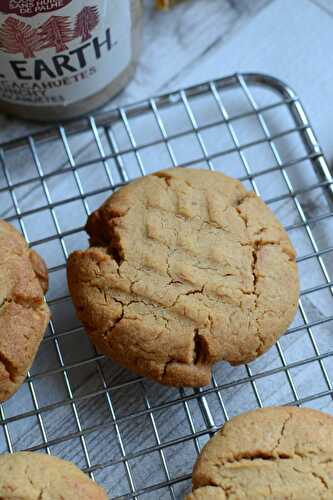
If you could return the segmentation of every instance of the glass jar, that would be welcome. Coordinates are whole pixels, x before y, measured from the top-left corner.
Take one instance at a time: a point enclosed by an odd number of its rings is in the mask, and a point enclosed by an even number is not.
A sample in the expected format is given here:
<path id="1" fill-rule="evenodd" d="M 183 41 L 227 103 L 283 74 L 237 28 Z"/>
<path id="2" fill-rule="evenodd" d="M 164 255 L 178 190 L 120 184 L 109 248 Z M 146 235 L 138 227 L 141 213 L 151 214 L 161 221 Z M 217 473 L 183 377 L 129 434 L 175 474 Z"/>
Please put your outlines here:
<path id="1" fill-rule="evenodd" d="M 28 119 L 43 121 L 52 121 L 65 120 L 90 112 L 104 104 L 124 87 L 133 75 L 139 55 L 142 24 L 142 0 L 0 0 L 0 111 Z"/>

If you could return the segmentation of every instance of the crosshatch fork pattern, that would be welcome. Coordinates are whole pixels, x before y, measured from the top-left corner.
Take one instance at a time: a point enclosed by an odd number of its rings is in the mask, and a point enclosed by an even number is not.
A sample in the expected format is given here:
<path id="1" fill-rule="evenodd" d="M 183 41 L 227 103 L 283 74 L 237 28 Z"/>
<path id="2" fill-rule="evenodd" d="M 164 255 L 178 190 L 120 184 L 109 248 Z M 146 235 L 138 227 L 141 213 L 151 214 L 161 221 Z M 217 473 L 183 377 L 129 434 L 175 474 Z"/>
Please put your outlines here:
<path id="1" fill-rule="evenodd" d="M 52 319 L 35 362 L 26 382 L 14 397 L 0 407 L 0 451 L 32 450 L 54 454 L 72 460 L 106 488 L 110 498 L 178 499 L 189 490 L 192 466 L 203 445 L 224 422 L 234 415 L 254 408 L 278 404 L 306 405 L 332 413 L 333 341 L 331 332 L 333 321 L 333 211 L 333 181 L 324 157 L 299 99 L 287 86 L 271 77 L 253 74 L 239 74 L 162 96 L 44 131 L 0 145 L 0 215 L 21 230 L 28 241 L 47 261 L 50 275 L 50 288 L 47 299 L 52 312 Z M 297 251 L 301 283 L 301 293 L 297 315 L 289 330 L 268 353 L 247 366 L 235 367 L 222 363 L 215 367 L 211 385 L 197 390 L 167 388 L 131 374 L 95 352 L 77 320 L 67 291 L 65 263 L 71 250 L 88 246 L 87 238 L 83 228 L 87 215 L 117 188 L 137 177 L 157 170 L 181 165 L 219 170 L 239 178 L 265 200 L 284 224 Z"/>

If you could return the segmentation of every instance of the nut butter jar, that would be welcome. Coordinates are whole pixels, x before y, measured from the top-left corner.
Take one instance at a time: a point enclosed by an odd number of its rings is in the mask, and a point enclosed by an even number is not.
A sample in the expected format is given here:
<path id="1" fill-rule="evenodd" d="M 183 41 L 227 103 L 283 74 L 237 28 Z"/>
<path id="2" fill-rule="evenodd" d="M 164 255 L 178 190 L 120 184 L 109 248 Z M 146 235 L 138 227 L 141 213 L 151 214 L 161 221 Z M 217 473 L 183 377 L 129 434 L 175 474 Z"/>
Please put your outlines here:
<path id="1" fill-rule="evenodd" d="M 142 25 L 142 0 L 0 0 L 0 111 L 28 119 L 43 121 L 52 121 L 65 120 L 90 112 L 104 104 L 124 87 L 133 75 L 139 54 Z"/>

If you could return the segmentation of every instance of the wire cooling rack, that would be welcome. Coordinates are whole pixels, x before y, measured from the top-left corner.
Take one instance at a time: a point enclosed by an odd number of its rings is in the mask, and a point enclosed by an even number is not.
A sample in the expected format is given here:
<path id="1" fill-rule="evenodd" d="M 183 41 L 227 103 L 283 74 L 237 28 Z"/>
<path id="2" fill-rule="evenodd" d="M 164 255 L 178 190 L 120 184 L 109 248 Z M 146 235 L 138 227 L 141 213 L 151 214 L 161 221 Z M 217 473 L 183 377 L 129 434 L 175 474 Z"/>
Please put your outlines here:
<path id="1" fill-rule="evenodd" d="M 333 362 L 333 284 L 331 278 L 333 271 L 333 182 L 327 164 L 299 99 L 285 84 L 269 76 L 254 74 L 237 74 L 70 123 L 0 145 L 0 215 L 20 229 L 28 241 L 47 261 L 50 275 L 50 288 L 47 298 L 52 314 L 52 319 L 32 369 L 19 392 L 0 408 L 0 451 L 34 450 L 54 454 L 73 461 L 106 488 L 111 498 L 177 499 L 189 490 L 192 466 L 202 446 L 227 419 L 246 410 L 269 405 L 286 404 L 312 406 L 333 413 L 332 390 Z M 249 365 L 234 368 L 223 362 L 215 367 L 211 385 L 198 390 L 167 388 L 131 374 L 95 352 L 77 320 L 66 286 L 66 259 L 72 250 L 88 246 L 87 237 L 83 229 L 88 214 L 118 187 L 141 175 L 177 165 L 216 169 L 241 179 L 247 187 L 259 193 L 283 222 L 297 251 L 302 290 L 297 315 L 289 330 L 270 351 Z"/>

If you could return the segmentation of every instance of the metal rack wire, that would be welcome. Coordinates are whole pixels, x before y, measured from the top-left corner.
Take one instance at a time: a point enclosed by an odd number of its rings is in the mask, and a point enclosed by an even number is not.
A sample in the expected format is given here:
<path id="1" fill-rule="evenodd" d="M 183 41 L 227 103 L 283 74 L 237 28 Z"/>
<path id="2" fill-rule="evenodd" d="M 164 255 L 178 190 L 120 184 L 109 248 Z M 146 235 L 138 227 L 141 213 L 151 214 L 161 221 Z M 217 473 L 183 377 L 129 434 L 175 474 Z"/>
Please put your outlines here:
<path id="1" fill-rule="evenodd" d="M 177 499 L 189 490 L 192 466 L 203 444 L 228 418 L 245 410 L 275 404 L 309 405 L 332 413 L 333 342 L 331 331 L 333 316 L 333 231 L 333 179 L 300 100 L 287 85 L 269 76 L 256 74 L 237 74 L 79 120 L 0 145 L 0 215 L 20 229 L 27 240 L 48 262 L 51 284 L 48 297 L 52 318 L 36 360 L 26 382 L 15 396 L 0 407 L 0 451 L 32 450 L 55 454 L 75 462 L 108 490 L 110 498 Z M 236 176 L 265 199 L 285 225 L 298 253 L 302 289 L 297 316 L 289 330 L 267 354 L 246 367 L 232 367 L 223 363 L 216 366 L 211 385 L 200 390 L 165 388 L 127 372 L 94 351 L 77 321 L 66 287 L 65 265 L 68 255 L 73 249 L 87 246 L 87 239 L 83 229 L 86 217 L 111 192 L 136 177 L 161 169 L 180 165 L 217 169 Z"/>

